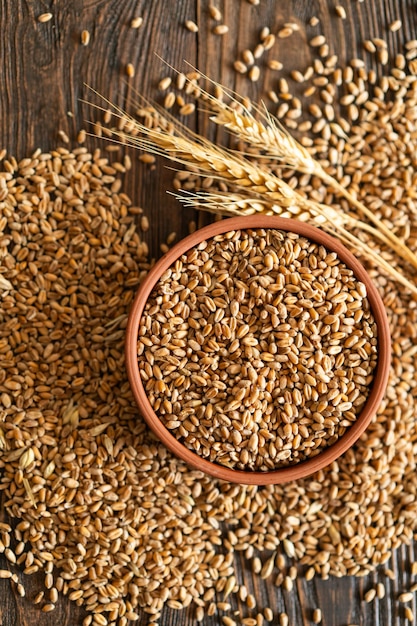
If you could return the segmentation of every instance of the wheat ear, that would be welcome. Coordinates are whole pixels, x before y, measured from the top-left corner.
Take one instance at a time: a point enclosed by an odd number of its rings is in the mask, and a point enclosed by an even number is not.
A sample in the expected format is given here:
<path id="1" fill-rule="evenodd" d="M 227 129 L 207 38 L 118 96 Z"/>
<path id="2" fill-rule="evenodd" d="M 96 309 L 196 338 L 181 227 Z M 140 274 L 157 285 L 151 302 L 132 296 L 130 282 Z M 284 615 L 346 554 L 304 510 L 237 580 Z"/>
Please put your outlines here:
<path id="1" fill-rule="evenodd" d="M 149 116 L 155 115 L 155 121 L 164 127 L 158 128 L 145 126 L 116 106 L 111 105 L 120 122 L 119 128 L 113 128 L 110 138 L 146 151 L 163 156 L 179 164 L 191 166 L 201 175 L 213 177 L 241 190 L 243 194 L 255 196 L 261 201 L 269 202 L 270 206 L 284 208 L 295 217 L 308 213 L 311 222 L 316 223 L 319 216 L 326 228 L 337 229 L 339 239 L 343 235 L 343 240 L 353 242 L 351 233 L 347 230 L 346 225 L 359 227 L 362 223 L 335 209 L 307 199 L 278 177 L 266 170 L 257 166 L 240 154 L 220 147 L 180 125 L 176 126 L 172 119 L 166 118 L 155 109 L 148 107 Z M 388 264 L 375 252 L 370 255 L 366 254 L 367 247 L 362 245 L 363 254 L 370 257 L 386 270 L 391 277 L 409 288 L 412 292 L 417 293 L 417 288 Z"/>
<path id="2" fill-rule="evenodd" d="M 320 164 L 310 155 L 308 151 L 287 132 L 280 123 L 267 112 L 263 114 L 266 124 L 256 119 L 248 109 L 236 110 L 213 96 L 209 101 L 217 113 L 210 118 L 216 123 L 223 126 L 248 143 L 261 149 L 269 156 L 277 159 L 285 166 L 304 173 L 315 175 L 341 195 L 364 216 L 378 228 L 378 237 L 402 258 L 417 268 L 417 256 L 369 209 L 334 178 L 326 172 Z"/>
<path id="3" fill-rule="evenodd" d="M 328 174 L 320 164 L 311 155 L 308 150 L 293 138 L 280 122 L 269 113 L 264 105 L 262 109 L 250 102 L 251 109 L 245 104 L 244 100 L 232 91 L 204 75 L 209 82 L 218 87 L 232 99 L 233 107 L 205 90 L 200 89 L 214 114 L 211 118 L 214 122 L 224 127 L 241 139 L 263 151 L 266 155 L 277 159 L 285 166 L 303 173 L 314 174 L 344 197 L 370 221 L 377 227 L 377 237 L 402 258 L 417 269 L 417 257 L 372 211 L 339 183 L 335 178 Z M 256 112 L 260 119 L 254 117 L 252 110 Z"/>

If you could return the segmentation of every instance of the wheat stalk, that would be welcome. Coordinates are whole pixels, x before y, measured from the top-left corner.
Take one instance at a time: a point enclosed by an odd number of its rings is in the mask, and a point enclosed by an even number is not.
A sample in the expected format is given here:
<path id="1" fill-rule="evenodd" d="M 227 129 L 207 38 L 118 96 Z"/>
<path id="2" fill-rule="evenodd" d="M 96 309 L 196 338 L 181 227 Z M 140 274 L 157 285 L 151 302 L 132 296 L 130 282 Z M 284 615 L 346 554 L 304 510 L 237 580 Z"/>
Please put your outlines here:
<path id="1" fill-rule="evenodd" d="M 338 238 L 357 247 L 365 257 L 373 261 L 395 280 L 401 283 L 416 294 L 417 288 L 400 273 L 392 268 L 378 253 L 372 250 L 349 232 L 347 227 L 362 228 L 381 238 L 381 234 L 371 227 L 345 213 L 323 204 L 317 203 L 304 197 L 284 181 L 269 171 L 260 167 L 237 152 L 222 148 L 176 123 L 168 116 L 163 116 L 156 108 L 148 107 L 147 112 L 153 122 L 149 126 L 142 123 L 107 101 L 120 121 L 119 128 L 112 128 L 110 138 L 132 146 L 167 158 L 184 166 L 190 166 L 200 175 L 217 179 L 240 190 L 239 200 L 243 201 L 241 194 L 249 196 L 247 208 L 280 214 L 287 213 L 290 217 L 302 218 L 337 234 Z M 204 208 L 213 210 L 213 203 L 203 203 Z M 229 209 L 233 204 L 233 198 L 229 196 Z M 236 210 L 240 206 L 236 202 Z M 239 214 L 245 213 L 242 209 Z"/>
<path id="2" fill-rule="evenodd" d="M 206 92 L 207 100 L 211 105 L 215 113 L 210 119 L 216 123 L 223 126 L 247 143 L 261 150 L 270 157 L 276 158 L 285 166 L 303 173 L 307 173 L 318 177 L 329 186 L 333 188 L 377 227 L 376 236 L 383 241 L 397 254 L 417 269 L 417 256 L 369 209 L 359 200 L 346 189 L 319 164 L 303 146 L 290 135 L 278 120 L 274 119 L 266 109 L 262 112 L 258 107 L 254 108 L 266 123 L 256 118 L 248 108 L 242 104 L 236 109 Z"/>

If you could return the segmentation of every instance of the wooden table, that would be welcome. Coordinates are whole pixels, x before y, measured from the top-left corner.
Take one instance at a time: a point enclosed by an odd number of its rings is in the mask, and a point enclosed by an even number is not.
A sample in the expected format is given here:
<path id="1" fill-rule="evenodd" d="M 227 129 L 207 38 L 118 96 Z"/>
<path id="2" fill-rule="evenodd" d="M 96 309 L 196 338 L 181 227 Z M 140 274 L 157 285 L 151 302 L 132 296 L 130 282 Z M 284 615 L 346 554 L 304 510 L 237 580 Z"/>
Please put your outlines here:
<path id="1" fill-rule="evenodd" d="M 269 26 L 274 33 L 286 22 L 296 22 L 301 27 L 298 36 L 279 41 L 274 56 L 284 62 L 284 72 L 307 66 L 312 53 L 306 42 L 314 35 L 322 32 L 341 61 L 362 54 L 362 40 L 387 32 L 387 24 L 398 18 L 402 20 L 403 28 L 394 38 L 398 41 L 414 38 L 417 31 L 416 0 L 349 0 L 344 2 L 347 14 L 345 21 L 336 16 L 334 0 L 261 0 L 257 7 L 244 0 L 217 0 L 229 29 L 227 37 L 212 36 L 213 21 L 208 18 L 208 0 L 65 0 L 26 2 L 19 0 L 0 0 L 0 58 L 1 62 L 0 117 L 0 146 L 20 159 L 38 147 L 46 151 L 65 144 L 57 131 L 64 131 L 74 146 L 78 132 L 95 113 L 79 100 L 89 95 L 83 83 L 89 84 L 117 104 L 125 105 L 134 88 L 149 98 L 163 99 L 157 88 L 158 82 L 168 71 L 154 53 L 158 53 L 176 67 L 183 68 L 185 59 L 213 78 L 259 101 L 273 80 L 270 72 L 262 72 L 260 82 L 252 83 L 233 69 L 232 64 L 242 49 L 256 45 L 261 27 Z M 364 579 L 349 578 L 307 582 L 298 580 L 292 593 L 280 591 L 269 582 L 252 581 L 250 573 L 245 571 L 248 586 L 255 591 L 261 605 L 288 611 L 292 626 L 311 625 L 312 607 L 321 606 L 326 626 L 345 626 L 350 623 L 372 626 L 405 624 L 404 615 L 393 600 L 409 581 L 408 563 L 416 559 L 411 548 L 403 548 L 395 554 L 390 565 L 396 575 L 396 581 L 388 580 L 382 571 Z M 161 256 L 160 245 L 173 230 L 180 236 L 186 235 L 192 212 L 182 210 L 165 191 L 172 188 L 172 173 L 159 162 L 152 168 L 144 166 L 132 150 L 133 167 L 125 179 L 125 190 L 150 218 L 151 226 L 145 236 L 153 257 Z M 31 601 L 42 586 L 41 577 L 25 577 L 26 598 L 20 598 L 12 591 L 8 581 L 0 581 L 0 621 L 2 625 L 77 626 L 84 616 L 81 610 L 64 598 L 54 613 L 41 613 Z M 361 600 L 367 588 L 379 581 L 387 582 L 387 597 L 377 603 L 367 604 Z M 161 622 L 164 626 L 193 624 L 192 611 L 166 611 Z M 192 116 L 186 121 L 196 130 L 207 132 L 206 124 L 201 117 Z M 184 28 L 186 19 L 199 23 L 199 32 L 195 34 Z M 135 16 L 143 16 L 143 24 L 136 30 L 129 25 Z M 80 40 L 83 29 L 90 32 L 90 42 L 85 47 Z M 128 79 L 125 72 L 128 62 L 134 65 L 135 77 Z M 92 139 L 86 145 L 104 148 L 104 141 Z M 50 11 L 53 18 L 42 23 L 36 18 Z M 320 27 L 308 25 L 313 14 L 320 19 Z M 220 618 L 211 617 L 204 624 L 215 626 Z M 0 558 L 0 567 L 8 567 L 5 559 Z M 241 559 L 238 566 L 245 570 L 245 563 Z M 200 223 L 209 218 L 199 216 Z"/>

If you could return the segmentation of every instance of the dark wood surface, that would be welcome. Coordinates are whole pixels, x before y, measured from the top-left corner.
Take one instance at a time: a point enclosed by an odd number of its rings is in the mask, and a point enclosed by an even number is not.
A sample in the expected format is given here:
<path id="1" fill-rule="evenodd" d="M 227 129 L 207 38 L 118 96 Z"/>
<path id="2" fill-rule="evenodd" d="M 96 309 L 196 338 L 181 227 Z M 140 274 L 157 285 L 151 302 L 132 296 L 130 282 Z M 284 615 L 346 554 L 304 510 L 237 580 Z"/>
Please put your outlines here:
<path id="1" fill-rule="evenodd" d="M 253 84 L 233 70 L 232 63 L 242 49 L 256 45 L 261 27 L 268 25 L 274 33 L 286 21 L 300 24 L 298 36 L 277 42 L 274 55 L 285 63 L 285 72 L 307 66 L 312 50 L 305 44 L 314 34 L 323 33 L 341 61 L 361 54 L 363 40 L 371 36 L 386 35 L 392 45 L 415 36 L 417 29 L 416 0 L 345 0 L 347 20 L 336 17 L 334 0 L 261 0 L 257 7 L 244 0 L 217 0 L 230 31 L 226 37 L 214 37 L 210 31 L 214 23 L 208 19 L 208 0 L 70 0 L 0 0 L 0 146 L 20 159 L 38 147 L 45 151 L 64 144 L 57 132 L 65 130 L 73 146 L 78 132 L 95 114 L 79 100 L 88 96 L 83 83 L 89 84 L 117 104 L 124 106 L 132 94 L 132 88 L 151 98 L 159 98 L 157 83 L 167 72 L 155 52 L 180 69 L 185 59 L 213 78 L 258 101 L 274 80 L 269 71 L 263 72 L 259 83 Z M 383 570 L 363 579 L 346 578 L 307 582 L 300 579 L 291 593 L 278 590 L 271 582 L 253 581 L 241 558 L 238 563 L 250 589 L 255 590 L 260 606 L 270 605 L 275 611 L 287 610 L 292 626 L 311 625 L 312 609 L 320 605 L 325 626 L 346 626 L 351 623 L 366 626 L 397 626 L 405 623 L 404 613 L 395 600 L 410 580 L 409 563 L 416 558 L 412 547 L 398 550 L 389 565 L 396 574 L 396 581 L 387 580 Z M 160 245 L 172 230 L 180 237 L 186 234 L 192 213 L 183 211 L 165 190 L 172 190 L 172 173 L 159 161 L 153 169 L 138 162 L 137 154 L 132 153 L 133 168 L 125 178 L 124 187 L 135 203 L 143 207 L 151 222 L 151 228 L 145 235 L 153 257 L 161 256 Z M 54 613 L 42 613 L 33 603 L 33 598 L 42 587 L 42 577 L 24 577 L 16 570 L 28 592 L 26 598 L 20 598 L 7 581 L 0 581 L 0 625 L 79 626 L 84 616 L 81 610 L 64 598 Z M 176 612 L 166 610 L 161 621 L 162 626 L 187 625 L 194 623 L 192 611 Z M 388 595 L 377 603 L 367 604 L 362 600 L 365 590 L 378 581 L 386 582 Z M 400 34 L 387 33 L 387 24 L 398 17 L 404 24 Z M 187 123 L 200 132 L 207 132 L 205 119 L 189 117 Z M 184 28 L 186 18 L 199 22 L 199 32 L 195 35 Z M 132 17 L 143 15 L 143 25 L 136 30 L 129 27 Z M 127 81 L 125 71 L 126 63 L 132 63 L 136 70 L 135 77 Z M 82 29 L 91 33 L 89 46 L 79 44 Z M 54 15 L 49 22 L 39 23 L 36 16 L 49 11 Z M 103 141 L 92 139 L 86 144 L 90 147 L 106 147 Z M 309 26 L 308 22 L 314 14 L 320 19 L 320 27 Z M 207 618 L 205 623 L 212 626 L 219 624 L 219 617 Z M 7 561 L 0 557 L 0 567 L 8 567 Z"/>

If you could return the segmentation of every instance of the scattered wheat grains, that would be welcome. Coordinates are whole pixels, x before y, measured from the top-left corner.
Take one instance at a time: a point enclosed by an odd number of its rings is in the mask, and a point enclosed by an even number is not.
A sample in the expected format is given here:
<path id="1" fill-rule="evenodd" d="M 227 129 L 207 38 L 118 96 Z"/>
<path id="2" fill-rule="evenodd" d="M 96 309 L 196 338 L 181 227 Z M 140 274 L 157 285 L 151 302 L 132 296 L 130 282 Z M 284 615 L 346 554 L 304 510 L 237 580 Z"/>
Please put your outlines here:
<path id="1" fill-rule="evenodd" d="M 267 61 L 267 66 L 272 70 L 278 71 L 283 69 L 283 65 L 282 62 L 279 61 L 274 59 L 271 59 Z"/>
<path id="2" fill-rule="evenodd" d="M 247 72 L 248 70 L 247 66 L 241 61 L 240 60 L 236 60 L 234 63 L 234 68 L 238 73 L 243 74 Z"/>
<path id="3" fill-rule="evenodd" d="M 168 246 L 172 245 L 176 239 L 177 237 L 177 233 L 174 231 L 172 231 L 167 237 L 166 242 Z"/>
<path id="4" fill-rule="evenodd" d="M 81 144 L 85 143 L 86 137 L 86 131 L 84 130 L 80 130 L 77 135 L 77 143 Z"/>
<path id="5" fill-rule="evenodd" d="M 87 30 L 82 30 L 81 35 L 81 44 L 84 46 L 88 46 L 88 45 L 90 41 L 90 32 Z"/>
<path id="6" fill-rule="evenodd" d="M 143 17 L 139 16 L 132 18 L 130 25 L 131 28 L 136 29 L 140 28 L 143 23 Z"/>
<path id="7" fill-rule="evenodd" d="M 263 43 L 260 43 L 256 45 L 254 49 L 253 54 L 254 59 L 260 59 L 263 55 L 265 51 L 265 47 L 264 47 Z"/>
<path id="8" fill-rule="evenodd" d="M 252 51 L 248 49 L 244 49 L 242 53 L 242 58 L 244 63 L 248 66 L 252 66 L 255 62 L 255 58 Z"/>
<path id="9" fill-rule="evenodd" d="M 317 35 L 310 40 L 309 43 L 311 47 L 319 47 L 325 44 L 326 42 L 326 38 L 322 35 Z"/>
<path id="10" fill-rule="evenodd" d="M 194 21 L 190 20 L 186 20 L 185 25 L 185 26 L 190 32 L 197 33 L 198 31 L 199 30 L 197 25 Z"/>
<path id="11" fill-rule="evenodd" d="M 278 38 L 283 39 L 290 37 L 294 32 L 293 28 L 289 27 L 283 27 L 285 28 L 280 29 L 277 34 Z"/>
<path id="12" fill-rule="evenodd" d="M 279 626 L 289 626 L 289 618 L 287 613 L 283 612 L 282 611 L 279 615 Z"/>
<path id="13" fill-rule="evenodd" d="M 180 115 L 186 116 L 190 115 L 195 112 L 195 104 L 191 102 L 189 102 L 180 107 L 179 112 Z"/>
<path id="14" fill-rule="evenodd" d="M 397 19 L 389 24 L 389 29 L 391 32 L 395 32 L 399 31 L 402 27 L 402 23 L 401 20 Z"/>
<path id="15" fill-rule="evenodd" d="M 212 19 L 218 22 L 222 20 L 222 14 L 219 8 L 215 6 L 210 4 L 209 7 L 209 14 Z"/>
<path id="16" fill-rule="evenodd" d="M 64 130 L 59 130 L 58 133 L 59 136 L 64 143 L 69 144 L 70 142 L 70 140 L 67 134 Z"/>
<path id="17" fill-rule="evenodd" d="M 386 589 L 384 584 L 382 583 L 378 583 L 376 586 L 376 594 L 378 599 L 382 599 L 385 597 L 386 593 Z"/>
<path id="18" fill-rule="evenodd" d="M 346 18 L 347 17 L 345 8 L 341 5 L 337 5 L 335 8 L 336 13 L 341 19 L 345 20 Z"/>
<path id="19" fill-rule="evenodd" d="M 164 103 L 164 107 L 167 109 L 169 109 L 173 107 L 175 103 L 176 99 L 175 93 L 171 91 L 165 96 Z"/>
<path id="20" fill-rule="evenodd" d="M 399 595 L 398 600 L 399 602 L 404 603 L 411 602 L 414 598 L 414 594 L 411 592 L 404 592 Z"/>
<path id="21" fill-rule="evenodd" d="M 125 68 L 125 73 L 126 71 L 127 76 L 131 78 L 135 76 L 135 68 L 133 64 L 132 63 L 128 63 Z"/>
<path id="22" fill-rule="evenodd" d="M 219 24 L 214 27 L 212 31 L 214 35 L 222 36 L 228 33 L 229 29 L 229 27 L 225 24 Z"/>
<path id="23" fill-rule="evenodd" d="M 139 155 L 138 159 L 142 162 L 149 165 L 153 165 L 155 163 L 155 159 L 156 160 L 154 155 L 146 153 Z"/>
<path id="24" fill-rule="evenodd" d="M 38 22 L 43 23 L 49 22 L 53 17 L 53 14 L 48 12 L 46 13 L 44 13 L 38 16 Z"/>
<path id="25" fill-rule="evenodd" d="M 161 79 L 158 84 L 158 89 L 161 91 L 166 91 L 171 84 L 172 84 L 172 80 L 171 77 L 165 77 Z"/>
<path id="26" fill-rule="evenodd" d="M 365 593 L 364 598 L 365 602 L 369 603 L 374 601 L 376 597 L 376 589 L 372 588 Z"/>
<path id="27" fill-rule="evenodd" d="M 258 81 L 260 76 L 260 70 L 259 66 L 255 65 L 250 68 L 248 75 L 251 81 L 254 82 Z"/>

